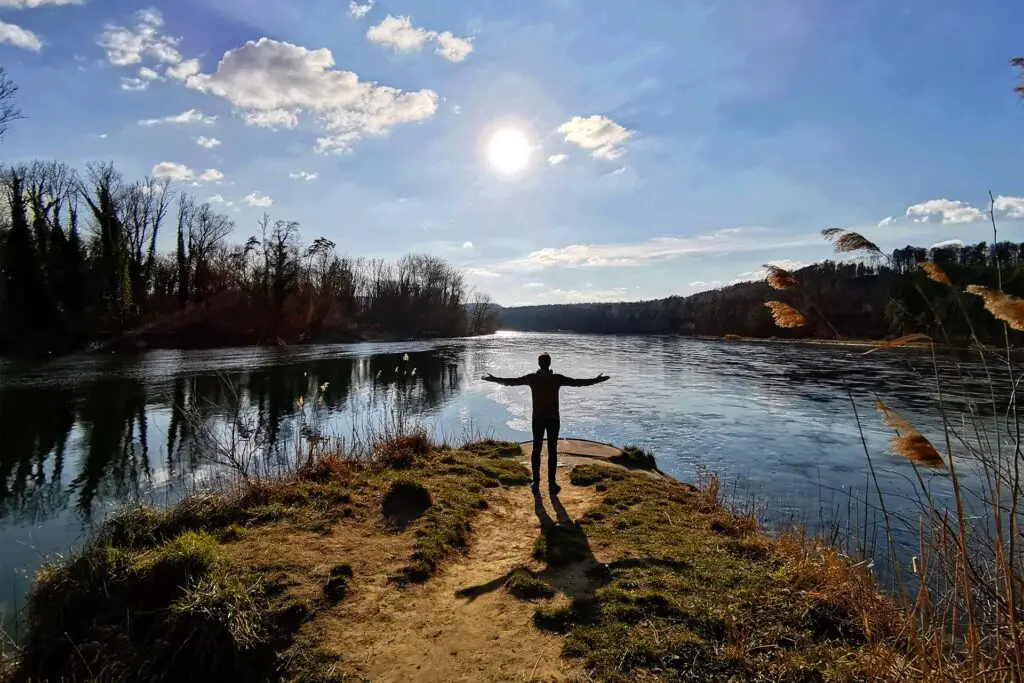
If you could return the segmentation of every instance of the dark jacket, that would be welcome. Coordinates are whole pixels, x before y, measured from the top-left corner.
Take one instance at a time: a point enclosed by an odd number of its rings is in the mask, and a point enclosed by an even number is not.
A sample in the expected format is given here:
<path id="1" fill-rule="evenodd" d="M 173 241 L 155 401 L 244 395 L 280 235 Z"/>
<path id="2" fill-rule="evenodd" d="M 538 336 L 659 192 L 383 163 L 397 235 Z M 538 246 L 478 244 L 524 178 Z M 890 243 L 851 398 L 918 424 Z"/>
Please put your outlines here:
<path id="1" fill-rule="evenodd" d="M 599 379 L 576 379 L 554 373 L 550 370 L 540 370 L 536 372 L 516 378 L 498 378 L 498 383 L 507 386 L 529 386 L 532 394 L 533 412 L 533 419 L 559 419 L 559 391 L 562 386 L 579 387 L 591 386 L 598 383 Z"/>

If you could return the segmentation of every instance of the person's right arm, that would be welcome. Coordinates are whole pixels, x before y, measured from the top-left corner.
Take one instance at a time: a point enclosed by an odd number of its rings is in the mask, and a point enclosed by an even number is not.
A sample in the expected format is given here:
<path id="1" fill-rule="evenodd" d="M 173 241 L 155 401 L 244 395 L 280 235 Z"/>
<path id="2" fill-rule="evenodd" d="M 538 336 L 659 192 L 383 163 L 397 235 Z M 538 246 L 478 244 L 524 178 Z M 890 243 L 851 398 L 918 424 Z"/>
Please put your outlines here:
<path id="1" fill-rule="evenodd" d="M 559 375 L 562 386 L 579 387 L 586 387 L 591 386 L 608 381 L 611 377 L 605 376 L 603 373 L 594 378 L 584 379 L 578 379 Z"/>
<path id="2" fill-rule="evenodd" d="M 489 374 L 481 379 L 485 381 L 491 382 L 507 386 L 521 386 L 529 384 L 530 374 L 515 378 L 506 378 L 496 377 L 490 374 Z"/>

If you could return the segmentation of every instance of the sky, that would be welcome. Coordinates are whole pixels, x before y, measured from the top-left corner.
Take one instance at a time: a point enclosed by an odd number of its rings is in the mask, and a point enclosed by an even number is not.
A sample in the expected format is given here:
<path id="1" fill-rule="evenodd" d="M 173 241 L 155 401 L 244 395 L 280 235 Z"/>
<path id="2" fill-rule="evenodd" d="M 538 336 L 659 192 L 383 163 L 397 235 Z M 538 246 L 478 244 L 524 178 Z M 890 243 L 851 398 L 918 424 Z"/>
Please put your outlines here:
<path id="1" fill-rule="evenodd" d="M 1008 60 L 1024 54 L 1024 4 L 1016 0 L 862 0 L 845 4 L 812 0 L 676 0 L 633 2 L 597 0 L 357 0 L 158 0 L 152 4 L 114 0 L 0 0 L 0 62 L 20 88 L 18 103 L 26 118 L 13 124 L 0 145 L 5 163 L 54 158 L 83 169 L 89 161 L 113 161 L 126 178 L 166 177 L 237 222 L 232 239 L 244 243 L 263 214 L 300 222 L 307 243 L 322 235 L 352 256 L 394 258 L 411 251 L 437 254 L 464 269 L 469 283 L 504 305 L 649 299 L 697 292 L 760 276 L 764 262 L 796 267 L 830 257 L 821 229 L 857 229 L 884 248 L 992 240 L 988 191 L 994 194 L 1000 238 L 1024 240 L 1024 101 L 1012 91 L 1019 79 Z M 174 237 L 166 230 L 160 246 L 170 250 Z"/>

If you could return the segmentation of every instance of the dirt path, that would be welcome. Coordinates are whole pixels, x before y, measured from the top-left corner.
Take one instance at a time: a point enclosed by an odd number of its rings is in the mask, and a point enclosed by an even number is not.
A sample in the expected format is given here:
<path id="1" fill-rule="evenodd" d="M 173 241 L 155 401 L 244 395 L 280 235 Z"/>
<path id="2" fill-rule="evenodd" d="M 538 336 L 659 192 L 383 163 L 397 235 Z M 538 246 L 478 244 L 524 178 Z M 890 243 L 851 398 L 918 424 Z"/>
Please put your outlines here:
<path id="1" fill-rule="evenodd" d="M 580 672 L 560 657 L 563 637 L 535 629 L 531 620 L 537 605 L 518 601 L 504 589 L 505 577 L 515 566 L 527 564 L 561 592 L 571 595 L 591 589 L 585 572 L 596 563 L 593 555 L 584 562 L 557 569 L 531 559 L 535 541 L 540 535 L 540 516 L 577 519 L 593 505 L 594 489 L 574 487 L 567 482 L 571 466 L 560 467 L 558 477 L 563 490 L 553 502 L 545 486 L 539 501 L 528 487 L 510 488 L 491 500 L 490 507 L 473 523 L 473 539 L 468 554 L 455 560 L 425 585 L 401 590 L 389 589 L 381 576 L 374 585 L 355 586 L 353 593 L 317 630 L 325 636 L 323 644 L 340 656 L 366 679 L 373 682 L 510 681 L 577 681 Z M 607 561 L 600 548 L 595 548 L 596 561 Z"/>

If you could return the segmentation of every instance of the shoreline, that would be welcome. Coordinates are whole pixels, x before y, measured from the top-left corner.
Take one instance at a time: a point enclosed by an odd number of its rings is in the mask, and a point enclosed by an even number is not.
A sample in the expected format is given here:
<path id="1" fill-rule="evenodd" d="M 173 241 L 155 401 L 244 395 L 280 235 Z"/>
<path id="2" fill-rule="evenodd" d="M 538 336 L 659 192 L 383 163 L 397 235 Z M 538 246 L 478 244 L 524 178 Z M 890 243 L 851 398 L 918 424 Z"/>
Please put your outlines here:
<path id="1" fill-rule="evenodd" d="M 880 651 L 897 658 L 898 612 L 867 575 L 832 550 L 790 538 L 770 539 L 756 521 L 727 512 L 714 483 L 704 491 L 659 473 L 651 453 L 594 442 L 560 441 L 559 493 L 529 491 L 528 455 L 518 443 L 486 441 L 455 448 L 430 443 L 422 433 L 379 444 L 370 463 L 322 452 L 284 480 L 250 481 L 231 493 L 190 497 L 166 510 L 131 508 L 101 527 L 79 552 L 38 572 L 28 605 L 26 638 L 19 662 L 3 681 L 100 678 L 122 681 L 147 672 L 201 681 L 243 676 L 251 679 L 333 681 L 349 676 L 381 680 L 443 681 L 461 679 L 496 683 L 522 674 L 546 680 L 626 680 L 672 670 L 683 677 L 704 672 L 778 680 L 798 671 L 832 680 L 855 680 L 869 674 Z"/>

